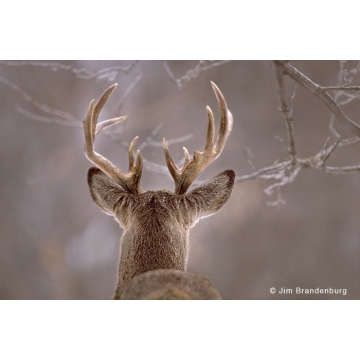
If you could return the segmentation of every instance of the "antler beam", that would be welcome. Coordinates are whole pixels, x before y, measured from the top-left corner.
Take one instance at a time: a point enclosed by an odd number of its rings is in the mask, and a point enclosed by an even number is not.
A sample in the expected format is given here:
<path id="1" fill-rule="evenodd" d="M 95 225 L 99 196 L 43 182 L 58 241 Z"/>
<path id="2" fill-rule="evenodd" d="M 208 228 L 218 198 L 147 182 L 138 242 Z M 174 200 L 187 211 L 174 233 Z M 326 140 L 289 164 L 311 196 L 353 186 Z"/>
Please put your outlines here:
<path id="1" fill-rule="evenodd" d="M 180 169 L 176 166 L 171 156 L 165 139 L 163 139 L 163 144 L 166 161 L 169 171 L 173 178 L 175 183 L 175 194 L 180 195 L 185 193 L 191 184 L 203 170 L 215 160 L 221 153 L 225 145 L 227 139 L 231 132 L 233 124 L 233 118 L 231 113 L 228 109 L 225 99 L 218 87 L 212 81 L 211 84 L 216 96 L 220 110 L 220 124 L 219 133 L 216 141 L 214 145 L 215 132 L 214 117 L 212 111 L 209 106 L 206 107 L 208 118 L 208 126 L 205 149 L 203 152 L 195 151 L 193 158 L 190 162 L 190 157 L 186 147 L 183 148 L 185 157 L 184 166 Z"/>
<path id="2" fill-rule="evenodd" d="M 97 166 L 101 170 L 126 191 L 135 194 L 141 193 L 140 182 L 143 160 L 138 149 L 137 154 L 136 161 L 134 160 L 133 149 L 138 137 L 134 138 L 129 147 L 128 153 L 129 157 L 129 169 L 127 174 L 123 173 L 112 163 L 101 155 L 94 151 L 94 142 L 97 135 L 105 128 L 123 121 L 127 119 L 128 116 L 124 116 L 104 121 L 98 124 L 97 123 L 99 115 L 108 99 L 117 86 L 119 84 L 114 84 L 105 91 L 94 106 L 94 100 L 91 100 L 87 115 L 83 123 L 85 138 L 85 154 L 89 160 Z"/>

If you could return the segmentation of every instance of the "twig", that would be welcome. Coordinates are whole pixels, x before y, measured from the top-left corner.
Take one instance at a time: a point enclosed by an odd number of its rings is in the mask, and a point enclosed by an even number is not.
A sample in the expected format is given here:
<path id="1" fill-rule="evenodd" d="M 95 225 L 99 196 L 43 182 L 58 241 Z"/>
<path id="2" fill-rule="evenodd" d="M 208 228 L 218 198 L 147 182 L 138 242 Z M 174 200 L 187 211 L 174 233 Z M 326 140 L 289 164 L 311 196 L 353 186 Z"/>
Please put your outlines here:
<path id="1" fill-rule="evenodd" d="M 278 172 L 284 169 L 290 165 L 291 165 L 291 161 L 283 161 L 285 162 L 278 163 L 258 170 L 248 175 L 238 176 L 236 176 L 235 181 L 237 182 L 241 182 L 250 180 L 258 178 L 266 174 L 270 174 L 276 172 Z"/>
<path id="2" fill-rule="evenodd" d="M 254 157 L 254 156 L 249 147 L 246 146 L 245 149 L 245 157 L 248 163 L 253 170 L 255 170 L 255 166 L 252 160 Z"/>
<path id="3" fill-rule="evenodd" d="M 107 78 L 108 81 L 113 81 L 118 71 L 129 73 L 134 66 L 136 65 L 137 61 L 132 62 L 131 64 L 126 67 L 120 65 L 104 68 L 98 71 L 94 72 L 88 69 L 84 68 L 77 68 L 70 65 L 66 65 L 62 63 L 50 61 L 0 61 L 4 65 L 17 67 L 22 66 L 26 66 L 47 67 L 54 71 L 60 70 L 71 71 L 77 78 L 84 79 L 91 79 L 95 78 L 102 79 Z"/>
<path id="4" fill-rule="evenodd" d="M 75 123 L 82 123 L 77 118 L 70 114 L 48 106 L 48 105 L 39 102 L 35 100 L 13 83 L 7 79 L 0 75 L 0 82 L 1 82 L 8 86 L 13 90 L 18 93 L 21 97 L 38 109 L 57 118 L 57 122 L 67 125 L 74 126 Z M 20 107 L 15 108 L 24 115 L 37 120 L 42 121 L 51 122 L 51 119 L 42 117 L 35 118 L 38 116 L 25 110 Z"/>
<path id="5" fill-rule="evenodd" d="M 324 167 L 324 171 L 328 173 L 335 174 L 342 174 L 355 173 L 360 171 L 360 165 L 356 166 L 353 166 L 337 167 L 328 166 Z"/>
<path id="6" fill-rule="evenodd" d="M 276 76 L 278 87 L 277 91 L 279 96 L 280 104 L 280 110 L 284 115 L 286 123 L 289 142 L 289 147 L 287 150 L 291 158 L 291 164 L 294 165 L 296 164 L 296 153 L 294 137 L 294 131 L 292 113 L 292 107 L 291 109 L 287 106 L 285 98 L 285 94 L 284 75 L 283 77 L 284 72 L 281 66 L 275 63 Z M 295 90 L 291 100 L 293 101 L 295 94 Z"/>
<path id="7" fill-rule="evenodd" d="M 292 166 L 289 170 L 289 175 L 282 174 L 281 178 L 279 182 L 276 182 L 269 186 L 264 190 L 266 194 L 271 195 L 272 195 L 274 189 L 276 189 L 284 186 L 288 184 L 293 182 L 300 171 L 302 167 L 300 166 Z"/>
<path id="8" fill-rule="evenodd" d="M 69 119 L 54 118 L 56 117 L 51 118 L 38 115 L 34 114 L 24 109 L 19 106 L 16 106 L 15 109 L 17 111 L 24 116 L 30 119 L 31 119 L 42 122 L 49 123 L 55 123 L 68 126 L 81 128 L 83 127 L 81 122 L 77 120 L 77 122 L 73 122 L 72 118 L 70 122 Z"/>
<path id="9" fill-rule="evenodd" d="M 281 194 L 280 188 L 277 188 L 277 197 L 275 201 L 271 202 L 266 202 L 266 205 L 269 206 L 278 207 L 278 209 L 281 205 L 285 205 L 286 203 L 286 201 L 282 199 Z"/>
<path id="10" fill-rule="evenodd" d="M 24 109 L 19 106 L 16 107 L 16 110 L 23 115 L 29 118 L 40 121 L 49 123 L 53 122 L 69 126 L 82 127 L 82 121 L 77 118 L 71 114 L 51 107 L 36 100 L 19 88 L 17 85 L 0 75 L 0 81 L 9 87 L 16 92 L 25 100 L 32 105 L 38 109 L 54 117 L 50 118 L 39 115 L 34 114 Z M 140 81 L 143 76 L 139 75 L 129 86 L 124 93 L 119 104 L 118 111 L 119 113 L 121 109 L 131 92 Z M 118 135 L 116 129 L 120 128 L 115 126 L 114 131 L 109 132 L 105 131 L 104 133 L 114 138 L 114 139 L 118 139 Z"/>
<path id="11" fill-rule="evenodd" d="M 356 90 L 356 91 L 360 90 L 360 86 L 349 86 L 343 85 L 341 86 L 330 86 L 322 87 L 323 90 Z"/>
<path id="12" fill-rule="evenodd" d="M 132 92 L 139 83 L 143 77 L 142 73 L 135 78 L 135 79 L 128 87 L 125 92 L 124 92 L 122 97 L 117 108 L 117 111 L 120 113 L 123 106 L 131 92 Z"/>
<path id="13" fill-rule="evenodd" d="M 180 89 L 186 81 L 187 82 L 197 77 L 201 72 L 209 69 L 213 67 L 221 65 L 229 61 L 230 60 L 217 61 L 201 60 L 194 68 L 190 69 L 182 76 L 180 78 L 176 78 L 175 76 L 169 67 L 168 63 L 165 60 L 164 65 L 165 69 L 169 76 L 176 84 Z"/>

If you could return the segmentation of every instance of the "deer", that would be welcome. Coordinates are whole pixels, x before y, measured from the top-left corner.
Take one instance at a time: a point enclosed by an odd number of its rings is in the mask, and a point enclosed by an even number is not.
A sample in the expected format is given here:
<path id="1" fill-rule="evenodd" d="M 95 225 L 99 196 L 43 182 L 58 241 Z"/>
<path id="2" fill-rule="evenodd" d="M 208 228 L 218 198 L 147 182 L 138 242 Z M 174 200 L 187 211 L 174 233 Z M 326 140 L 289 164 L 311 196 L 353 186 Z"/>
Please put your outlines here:
<path id="1" fill-rule="evenodd" d="M 171 157 L 165 137 L 162 141 L 166 164 L 175 184 L 175 191 L 161 190 L 141 191 L 140 182 L 142 173 L 143 159 L 139 149 L 134 157 L 133 151 L 138 135 L 133 139 L 128 149 L 129 168 L 127 173 L 123 172 L 107 159 L 94 150 L 94 140 L 104 128 L 114 125 L 127 119 L 127 115 L 98 123 L 98 117 L 108 99 L 118 84 L 112 85 L 105 91 L 97 102 L 91 101 L 83 124 L 85 139 L 85 156 L 96 166 L 89 169 L 87 178 L 91 197 L 100 209 L 107 214 L 113 216 L 123 230 L 120 245 L 120 255 L 117 284 L 113 299 L 222 299 L 208 277 L 186 272 L 189 250 L 189 231 L 200 219 L 213 215 L 229 200 L 234 184 L 235 174 L 233 170 L 226 170 L 188 192 L 187 190 L 202 171 L 219 157 L 232 130 L 233 124 L 233 117 L 227 106 L 224 96 L 214 82 L 210 82 L 220 108 L 220 123 L 218 135 L 215 142 L 215 131 L 214 116 L 210 106 L 206 107 L 208 123 L 204 152 L 195 151 L 191 161 L 188 150 L 184 147 L 184 165 L 179 169 Z"/>

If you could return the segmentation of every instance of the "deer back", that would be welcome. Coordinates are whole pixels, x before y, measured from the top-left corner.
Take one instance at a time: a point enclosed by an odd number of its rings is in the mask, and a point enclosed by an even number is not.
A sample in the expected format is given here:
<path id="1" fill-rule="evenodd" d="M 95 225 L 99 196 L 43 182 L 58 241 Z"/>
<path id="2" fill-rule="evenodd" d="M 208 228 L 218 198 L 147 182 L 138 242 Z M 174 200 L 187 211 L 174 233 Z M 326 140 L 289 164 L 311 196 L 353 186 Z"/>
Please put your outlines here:
<path id="1" fill-rule="evenodd" d="M 146 272 L 136 276 L 125 286 L 119 299 L 124 300 L 220 300 L 221 296 L 209 278 L 205 276 L 196 274 L 189 273 L 177 270 L 160 269 Z"/>

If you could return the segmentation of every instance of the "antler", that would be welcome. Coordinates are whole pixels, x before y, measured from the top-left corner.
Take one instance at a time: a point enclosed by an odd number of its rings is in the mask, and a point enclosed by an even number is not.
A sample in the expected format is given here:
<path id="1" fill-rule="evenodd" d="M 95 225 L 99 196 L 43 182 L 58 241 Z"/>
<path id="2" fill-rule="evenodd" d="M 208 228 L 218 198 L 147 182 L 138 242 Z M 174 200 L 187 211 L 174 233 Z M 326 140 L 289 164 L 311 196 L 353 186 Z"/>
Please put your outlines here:
<path id="1" fill-rule="evenodd" d="M 136 136 L 131 143 L 128 150 L 129 158 L 129 170 L 127 174 L 122 173 L 119 169 L 108 160 L 94 151 L 94 142 L 97 135 L 106 127 L 116 124 L 125 120 L 129 116 L 124 116 L 104 121 L 98 124 L 97 123 L 99 115 L 105 104 L 113 91 L 114 91 L 118 84 L 114 84 L 106 90 L 94 106 L 94 100 L 91 101 L 87 115 L 83 123 L 85 138 L 85 154 L 88 159 L 126 191 L 135 194 L 141 193 L 140 182 L 143 161 L 139 149 L 137 152 L 136 162 L 134 161 L 133 148 L 138 138 Z"/>
<path id="2" fill-rule="evenodd" d="M 221 154 L 227 139 L 231 132 L 233 123 L 233 119 L 232 115 L 228 109 L 225 99 L 221 92 L 215 84 L 211 81 L 211 85 L 216 95 L 220 110 L 220 127 L 218 136 L 215 145 L 214 142 L 215 130 L 213 113 L 209 106 L 206 107 L 208 118 L 208 126 L 205 149 L 203 152 L 195 151 L 193 158 L 190 162 L 190 157 L 186 147 L 183 148 L 185 157 L 184 166 L 180 169 L 178 169 L 170 155 L 168 147 L 165 139 L 163 139 L 163 144 L 167 166 L 175 182 L 175 194 L 180 195 L 185 193 L 191 184 L 202 171 Z"/>

